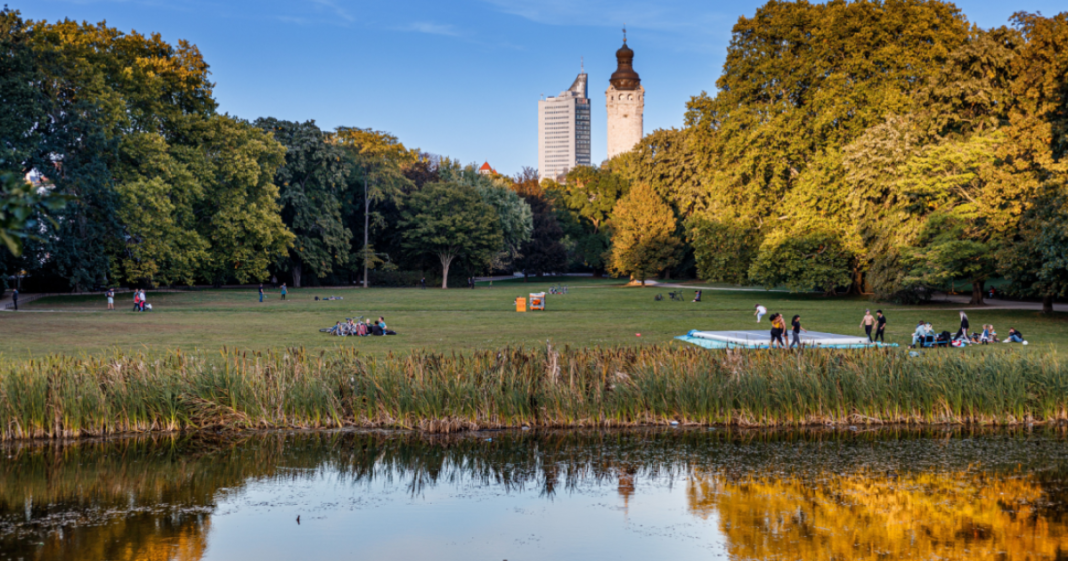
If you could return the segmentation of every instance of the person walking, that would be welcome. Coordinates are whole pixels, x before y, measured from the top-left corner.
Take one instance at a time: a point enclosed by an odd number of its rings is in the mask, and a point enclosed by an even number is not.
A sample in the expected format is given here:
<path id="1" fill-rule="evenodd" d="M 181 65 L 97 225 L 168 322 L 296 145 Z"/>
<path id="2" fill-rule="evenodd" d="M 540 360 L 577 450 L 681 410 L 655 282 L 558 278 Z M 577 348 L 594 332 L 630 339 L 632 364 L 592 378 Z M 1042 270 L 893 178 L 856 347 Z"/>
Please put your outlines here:
<path id="1" fill-rule="evenodd" d="M 113 288 L 109 288 L 105 293 L 107 300 L 107 310 L 114 310 L 114 302 L 115 292 Z"/>
<path id="2" fill-rule="evenodd" d="M 783 335 L 785 331 L 785 324 L 781 314 L 777 313 L 772 315 L 770 319 L 771 323 L 771 337 L 770 348 L 781 348 L 785 350 L 787 348 L 783 339 Z"/>
<path id="3" fill-rule="evenodd" d="M 877 310 L 876 325 L 876 333 L 873 341 L 880 341 L 883 343 L 885 343 L 884 333 L 887 320 L 885 316 L 881 310 Z"/>
<path id="4" fill-rule="evenodd" d="M 425 277 L 422 277 L 420 281 L 420 285 L 422 290 L 425 290 L 426 288 L 426 281 Z"/>
<path id="5" fill-rule="evenodd" d="M 140 292 L 140 311 L 142 312 L 146 311 L 147 305 L 147 296 L 146 291 L 142 289 Z"/>
<path id="6" fill-rule="evenodd" d="M 755 307 L 755 314 L 754 314 L 757 318 L 757 323 L 760 323 L 762 317 L 767 314 L 767 309 L 763 306 L 758 303 Z"/>
<path id="7" fill-rule="evenodd" d="M 14 311 L 18 311 L 18 302 L 19 292 L 17 288 L 13 290 L 12 295 L 12 299 L 14 310 Z"/>
<path id="8" fill-rule="evenodd" d="M 140 302 L 140 291 L 136 289 L 133 292 L 134 311 L 137 312 L 141 311 Z"/>
<path id="9" fill-rule="evenodd" d="M 801 315 L 794 315 L 791 322 L 793 337 L 789 348 L 792 349 L 796 344 L 799 349 L 803 347 L 801 343 L 800 336 L 800 332 L 808 332 L 801 325 Z"/>
<path id="10" fill-rule="evenodd" d="M 873 327 L 876 322 L 875 317 L 871 315 L 870 309 L 866 310 L 866 311 L 861 323 L 861 327 L 863 327 L 870 344 L 874 342 L 872 338 L 872 331 Z"/>
<path id="11" fill-rule="evenodd" d="M 287 288 L 286 283 L 282 283 L 280 289 L 281 300 L 286 300 L 287 290 Z"/>
<path id="12" fill-rule="evenodd" d="M 263 303 L 265 295 L 264 288 L 262 282 L 259 286 L 258 290 L 259 302 Z"/>

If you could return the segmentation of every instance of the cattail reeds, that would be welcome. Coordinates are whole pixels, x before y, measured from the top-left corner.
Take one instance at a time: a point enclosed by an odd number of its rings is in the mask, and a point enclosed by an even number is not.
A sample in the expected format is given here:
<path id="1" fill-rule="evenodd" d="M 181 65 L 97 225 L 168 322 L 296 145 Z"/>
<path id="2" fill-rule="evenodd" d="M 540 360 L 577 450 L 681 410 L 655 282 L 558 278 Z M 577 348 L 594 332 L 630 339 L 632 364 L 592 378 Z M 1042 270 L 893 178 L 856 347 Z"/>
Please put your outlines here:
<path id="1" fill-rule="evenodd" d="M 1068 418 L 1068 368 L 1054 352 L 930 353 L 913 357 L 899 351 L 820 351 L 795 354 L 760 351 L 716 351 L 667 347 L 530 350 L 508 349 L 449 355 L 419 352 L 387 357 L 365 357 L 350 349 L 314 355 L 300 348 L 255 353 L 228 349 L 216 354 L 165 353 L 112 355 L 80 358 L 58 356 L 0 361 L 0 440 L 206 429 L 373 427 L 413 429 L 442 434 L 471 429 L 517 427 L 623 427 L 665 424 L 674 420 L 684 425 L 784 426 L 954 423 L 995 425 L 1059 421 Z"/>

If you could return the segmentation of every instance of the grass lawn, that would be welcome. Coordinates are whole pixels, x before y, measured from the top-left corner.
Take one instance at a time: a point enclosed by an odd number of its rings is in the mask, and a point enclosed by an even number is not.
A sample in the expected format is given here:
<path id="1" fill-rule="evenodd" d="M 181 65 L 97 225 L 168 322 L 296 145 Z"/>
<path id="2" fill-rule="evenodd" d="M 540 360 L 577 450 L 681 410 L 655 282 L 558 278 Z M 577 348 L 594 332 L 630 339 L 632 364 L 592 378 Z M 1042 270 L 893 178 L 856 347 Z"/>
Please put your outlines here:
<path id="1" fill-rule="evenodd" d="M 47 353 L 77 354 L 102 352 L 111 349 L 217 349 L 223 346 L 258 349 L 298 346 L 321 350 L 351 345 L 372 354 L 423 349 L 445 352 L 509 346 L 542 346 L 548 340 L 560 346 L 665 344 L 691 329 L 715 330 L 768 328 L 767 319 L 758 326 L 753 315 L 754 304 L 763 303 L 772 313 L 801 314 L 806 329 L 847 334 L 864 334 L 858 326 L 866 308 L 882 308 L 889 318 L 887 341 L 907 345 L 917 320 L 930 320 L 937 330 L 957 330 L 957 308 L 937 305 L 906 307 L 874 303 L 862 298 L 747 291 L 705 291 L 702 303 L 690 303 L 694 291 L 686 290 L 686 302 L 667 301 L 668 287 L 627 288 L 618 280 L 572 278 L 552 279 L 481 283 L 477 289 L 291 289 L 287 301 L 280 301 L 277 291 L 268 293 L 268 300 L 260 305 L 255 290 L 209 290 L 175 293 L 148 293 L 148 300 L 156 308 L 151 313 L 131 313 L 132 295 L 121 294 L 114 311 L 106 311 L 103 296 L 51 297 L 23 305 L 23 313 L 0 313 L 0 351 L 7 359 Z M 1033 311 L 969 311 L 973 328 L 992 322 L 1003 338 L 1011 326 L 1021 330 L 1035 349 L 1068 347 L 1068 313 L 1047 317 Z M 381 315 L 398 337 L 337 338 L 317 331 L 347 317 Z M 546 312 L 515 313 L 514 299 L 558 284 L 570 286 L 569 295 L 549 296 Z M 342 301 L 313 301 L 315 296 L 344 296 Z M 653 301 L 657 293 L 664 294 L 665 301 Z"/>

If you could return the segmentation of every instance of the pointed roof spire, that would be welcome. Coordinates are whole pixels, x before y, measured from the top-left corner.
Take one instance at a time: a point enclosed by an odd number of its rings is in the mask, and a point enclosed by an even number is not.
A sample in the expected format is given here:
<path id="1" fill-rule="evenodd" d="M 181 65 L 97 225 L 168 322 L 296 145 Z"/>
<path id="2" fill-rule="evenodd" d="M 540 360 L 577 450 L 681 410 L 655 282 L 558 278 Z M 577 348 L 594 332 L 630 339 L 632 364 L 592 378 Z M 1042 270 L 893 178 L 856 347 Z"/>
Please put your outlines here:
<path id="1" fill-rule="evenodd" d="M 616 51 L 617 63 L 617 68 L 610 78 L 610 83 L 618 90 L 633 90 L 638 88 L 640 84 L 640 78 L 633 68 L 633 62 L 634 54 L 633 50 L 629 48 L 626 42 L 626 30 L 624 25 L 624 41 L 622 47 Z"/>
<path id="2" fill-rule="evenodd" d="M 625 24 L 624 22 L 623 29 L 623 43 L 626 44 L 626 29 Z"/>

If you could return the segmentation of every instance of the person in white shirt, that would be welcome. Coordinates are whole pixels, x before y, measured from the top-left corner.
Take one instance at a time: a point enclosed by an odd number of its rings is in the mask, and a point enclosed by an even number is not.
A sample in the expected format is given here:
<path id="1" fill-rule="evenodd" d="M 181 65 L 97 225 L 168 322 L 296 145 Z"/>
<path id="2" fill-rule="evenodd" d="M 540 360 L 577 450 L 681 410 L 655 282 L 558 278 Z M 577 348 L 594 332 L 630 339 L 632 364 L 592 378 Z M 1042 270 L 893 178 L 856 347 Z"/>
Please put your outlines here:
<path id="1" fill-rule="evenodd" d="M 755 314 L 757 318 L 757 323 L 760 323 L 762 317 L 767 314 L 767 309 L 763 306 L 758 303 L 755 307 Z"/>

